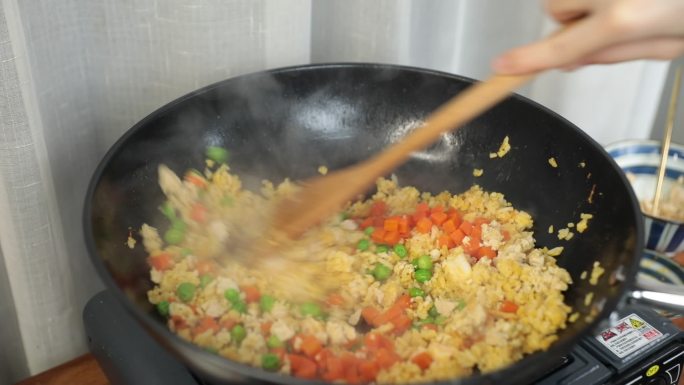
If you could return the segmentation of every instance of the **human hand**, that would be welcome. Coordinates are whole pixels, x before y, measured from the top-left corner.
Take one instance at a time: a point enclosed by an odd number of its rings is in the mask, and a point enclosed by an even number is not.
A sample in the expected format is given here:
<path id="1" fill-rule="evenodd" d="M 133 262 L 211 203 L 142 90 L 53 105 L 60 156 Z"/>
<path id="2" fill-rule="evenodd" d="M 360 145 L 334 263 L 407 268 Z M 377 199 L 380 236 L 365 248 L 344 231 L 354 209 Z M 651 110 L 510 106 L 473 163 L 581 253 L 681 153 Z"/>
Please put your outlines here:
<path id="1" fill-rule="evenodd" d="M 589 64 L 605 64 L 640 59 L 673 59 L 684 53 L 684 0 L 545 0 L 546 10 L 554 20 L 562 24 L 571 24 L 564 30 L 540 41 L 510 50 L 494 60 L 492 64 L 494 71 L 500 74 L 520 74 L 553 68 L 572 69 Z"/>

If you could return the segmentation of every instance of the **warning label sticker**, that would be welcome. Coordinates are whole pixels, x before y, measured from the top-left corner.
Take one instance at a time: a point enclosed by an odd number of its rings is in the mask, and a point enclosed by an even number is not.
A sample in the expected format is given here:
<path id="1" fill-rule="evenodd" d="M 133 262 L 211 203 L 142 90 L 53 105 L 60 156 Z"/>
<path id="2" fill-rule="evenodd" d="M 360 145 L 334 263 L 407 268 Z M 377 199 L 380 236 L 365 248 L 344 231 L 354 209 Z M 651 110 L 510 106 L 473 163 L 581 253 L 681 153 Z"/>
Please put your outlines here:
<path id="1" fill-rule="evenodd" d="M 636 314 L 632 314 L 616 322 L 616 325 L 603 331 L 595 338 L 612 352 L 620 358 L 622 358 L 634 352 L 644 346 L 663 337 L 661 332 L 649 324 Z"/>

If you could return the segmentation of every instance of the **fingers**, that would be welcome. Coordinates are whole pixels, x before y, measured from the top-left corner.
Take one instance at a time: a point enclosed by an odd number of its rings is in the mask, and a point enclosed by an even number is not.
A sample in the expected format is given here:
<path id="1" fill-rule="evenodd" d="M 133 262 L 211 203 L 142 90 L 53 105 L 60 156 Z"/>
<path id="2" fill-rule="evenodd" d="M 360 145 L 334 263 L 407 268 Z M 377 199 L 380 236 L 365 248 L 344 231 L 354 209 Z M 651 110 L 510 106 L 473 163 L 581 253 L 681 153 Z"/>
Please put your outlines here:
<path id="1" fill-rule="evenodd" d="M 536 43 L 514 49 L 496 58 L 492 64 L 494 71 L 500 74 L 523 74 L 558 67 L 565 67 L 578 61 L 583 57 L 613 43 L 609 34 L 605 33 L 602 24 L 594 18 L 589 18 L 578 22 L 564 30 Z"/>
<path id="2" fill-rule="evenodd" d="M 684 53 L 684 39 L 680 38 L 674 38 L 665 37 L 646 39 L 634 42 L 624 43 L 614 45 L 583 58 L 581 63 L 575 63 L 575 68 L 577 65 L 596 64 L 606 64 L 638 59 L 670 60 L 676 58 Z"/>
<path id="3" fill-rule="evenodd" d="M 548 13 L 558 22 L 563 23 L 580 18 L 590 13 L 594 6 L 596 5 L 597 1 L 587 0 L 545 0 L 545 7 Z"/>

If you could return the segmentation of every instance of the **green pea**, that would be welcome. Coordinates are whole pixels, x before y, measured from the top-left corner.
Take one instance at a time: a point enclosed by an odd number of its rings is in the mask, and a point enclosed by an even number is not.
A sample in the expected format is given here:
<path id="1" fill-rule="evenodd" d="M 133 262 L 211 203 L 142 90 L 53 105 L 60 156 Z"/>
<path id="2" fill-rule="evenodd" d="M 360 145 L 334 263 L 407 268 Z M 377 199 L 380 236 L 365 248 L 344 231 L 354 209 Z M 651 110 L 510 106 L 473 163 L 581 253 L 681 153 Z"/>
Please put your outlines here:
<path id="1" fill-rule="evenodd" d="M 224 296 L 229 302 L 234 303 L 238 302 L 241 300 L 240 296 L 240 292 L 236 289 L 232 288 L 229 288 L 224 292 Z"/>
<path id="2" fill-rule="evenodd" d="M 263 312 L 270 312 L 275 304 L 276 300 L 274 297 L 267 295 L 262 295 L 260 298 L 259 302 L 260 308 Z"/>
<path id="3" fill-rule="evenodd" d="M 466 303 L 465 300 L 461 299 L 458 299 L 457 308 L 458 310 L 462 310 L 466 307 Z"/>
<path id="4" fill-rule="evenodd" d="M 382 281 L 386 280 L 390 276 L 392 272 L 391 268 L 381 263 L 377 263 L 372 271 L 372 274 L 376 280 Z"/>
<path id="5" fill-rule="evenodd" d="M 213 279 L 210 275 L 204 274 L 199 277 L 200 279 L 200 286 L 203 290 Z"/>
<path id="6" fill-rule="evenodd" d="M 376 248 L 376 253 L 384 253 L 388 252 L 389 249 L 388 246 L 384 245 L 377 245 Z"/>
<path id="7" fill-rule="evenodd" d="M 357 247 L 358 250 L 363 251 L 368 250 L 369 246 L 370 248 L 370 243 L 368 239 L 363 239 L 358 242 Z"/>
<path id="8" fill-rule="evenodd" d="M 238 344 L 239 344 L 243 341 L 247 334 L 246 329 L 240 324 L 234 326 L 230 333 L 231 335 L 232 340 L 233 340 Z"/>
<path id="9" fill-rule="evenodd" d="M 408 290 L 410 297 L 424 297 L 425 295 L 424 289 L 423 291 L 422 289 L 415 287 L 411 288 Z"/>
<path id="10" fill-rule="evenodd" d="M 188 282 L 185 282 L 180 284 L 177 288 L 176 292 L 178 297 L 184 302 L 189 302 L 194 296 L 196 289 L 196 285 L 193 284 Z"/>
<path id="11" fill-rule="evenodd" d="M 159 314 L 164 317 L 168 317 L 169 315 L 169 309 L 170 305 L 168 301 L 159 301 L 161 302 L 157 303 L 156 308 Z"/>
<path id="12" fill-rule="evenodd" d="M 433 263 L 430 256 L 428 255 L 425 255 L 418 257 L 416 261 L 416 267 L 419 269 L 424 269 L 428 270 L 432 269 L 433 265 Z"/>
<path id="13" fill-rule="evenodd" d="M 300 307 L 300 312 L 302 316 L 311 316 L 315 318 L 317 317 L 321 317 L 322 315 L 322 311 L 319 305 L 315 303 L 311 302 L 305 302 L 307 303 L 303 303 Z"/>
<path id="14" fill-rule="evenodd" d="M 165 201 L 160 208 L 160 210 L 163 214 L 165 216 L 170 220 L 172 221 L 176 219 L 177 218 L 176 216 L 175 209 L 174 209 L 169 201 Z"/>
<path id="15" fill-rule="evenodd" d="M 209 146 L 206 150 L 206 157 L 218 163 L 224 163 L 228 160 L 229 152 L 225 149 L 220 147 L 214 146 Z"/>
<path id="16" fill-rule="evenodd" d="M 439 315 L 435 317 L 434 322 L 437 325 L 442 325 L 446 322 L 447 318 L 445 316 Z"/>
<path id="17" fill-rule="evenodd" d="M 233 309 L 242 314 L 245 314 L 247 311 L 247 305 L 244 301 L 240 300 L 239 301 L 233 302 L 232 305 L 232 309 Z"/>
<path id="18" fill-rule="evenodd" d="M 276 348 L 280 348 L 284 346 L 283 342 L 276 336 L 274 335 L 270 335 L 267 340 L 266 343 L 268 347 L 272 349 Z"/>
<path id="19" fill-rule="evenodd" d="M 364 231 L 364 235 L 365 234 L 369 236 L 374 232 L 375 228 L 372 226 L 367 227 Z"/>
<path id="20" fill-rule="evenodd" d="M 416 280 L 420 283 L 424 283 L 428 281 L 432 278 L 432 274 L 431 270 L 423 269 L 419 269 L 415 271 L 414 275 Z"/>
<path id="21" fill-rule="evenodd" d="M 188 248 L 182 248 L 180 252 L 181 256 L 187 256 L 191 254 L 192 254 L 192 250 Z"/>
<path id="22" fill-rule="evenodd" d="M 167 243 L 172 244 L 178 244 L 182 242 L 184 238 L 184 231 L 179 230 L 174 228 L 170 228 L 170 229 L 166 231 L 164 235 L 164 239 Z"/>
<path id="23" fill-rule="evenodd" d="M 421 327 L 427 324 L 432 324 L 435 322 L 434 318 L 430 317 L 426 317 L 425 319 L 419 320 L 414 323 L 414 326 Z"/>
<path id="24" fill-rule="evenodd" d="M 408 255 L 408 252 L 406 248 L 403 244 L 396 244 L 393 249 L 396 254 L 401 258 L 403 259 L 404 258 Z"/>
<path id="25" fill-rule="evenodd" d="M 184 233 L 186 231 L 187 227 L 186 223 L 181 220 L 177 219 L 172 221 L 171 228 L 174 229 L 178 230 Z"/>
<path id="26" fill-rule="evenodd" d="M 229 207 L 232 207 L 234 203 L 234 199 L 233 198 L 229 196 L 224 196 L 221 201 L 221 205 Z"/>
<path id="27" fill-rule="evenodd" d="M 262 366 L 262 368 L 267 371 L 273 372 L 278 370 L 279 369 L 281 365 L 280 360 L 278 355 L 272 353 L 268 353 L 263 355 L 262 356 L 261 360 Z"/>
<path id="28" fill-rule="evenodd" d="M 340 220 L 343 221 L 347 219 L 349 219 L 350 216 L 349 213 L 345 212 L 341 212 L 343 213 L 340 213 Z"/>
<path id="29" fill-rule="evenodd" d="M 438 317 L 440 314 L 436 307 L 434 306 L 433 306 L 429 309 L 428 314 L 432 317 Z"/>

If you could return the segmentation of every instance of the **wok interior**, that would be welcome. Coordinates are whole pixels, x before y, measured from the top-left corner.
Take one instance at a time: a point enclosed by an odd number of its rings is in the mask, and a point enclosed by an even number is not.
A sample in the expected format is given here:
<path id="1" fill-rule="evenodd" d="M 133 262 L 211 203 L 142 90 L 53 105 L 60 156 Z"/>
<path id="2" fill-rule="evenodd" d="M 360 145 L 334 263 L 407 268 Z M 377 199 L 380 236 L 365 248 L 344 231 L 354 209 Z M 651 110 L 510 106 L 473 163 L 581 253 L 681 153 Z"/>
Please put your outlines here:
<path id="1" fill-rule="evenodd" d="M 296 180 L 315 175 L 320 164 L 335 170 L 370 156 L 404 135 L 432 110 L 470 84 L 468 79 L 421 70 L 373 65 L 330 65 L 289 69 L 232 79 L 199 91 L 157 111 L 132 129 L 110 152 L 95 177 L 89 199 L 91 210 L 86 212 L 86 236 L 106 281 L 121 288 L 141 312 L 153 314 L 145 293 L 151 285 L 141 243 L 132 251 L 124 245 L 130 229 L 140 242 L 136 233 L 143 221 L 166 228 L 157 208 L 163 200 L 156 173 L 158 164 L 165 163 L 178 173 L 190 168 L 203 169 L 206 146 L 221 146 L 229 149 L 231 170 L 242 177 L 248 187 L 255 188 L 263 178 L 278 182 L 287 177 Z M 638 216 L 632 196 L 618 170 L 594 142 L 567 121 L 526 99 L 514 96 L 456 132 L 446 135 L 430 149 L 417 153 L 395 172 L 401 185 L 410 185 L 435 193 L 445 190 L 460 194 L 476 182 L 486 190 L 501 192 L 516 208 L 528 211 L 535 219 L 534 233 L 538 247 L 565 246 L 558 263 L 569 271 L 575 282 L 566 293 L 566 302 L 583 315 L 560 334 L 560 345 L 573 343 L 579 333 L 586 329 L 590 308 L 583 304 L 587 292 L 595 292 L 594 303 L 613 305 L 629 282 L 609 280 L 619 268 L 626 277 L 633 276 L 638 239 Z M 566 242 L 547 232 L 549 226 L 559 229 L 579 220 L 580 213 L 594 214 L 587 231 Z M 607 271 L 595 287 L 580 279 L 581 272 L 590 270 L 597 259 Z M 496 151 L 505 136 L 509 136 L 512 149 L 503 159 L 490 159 L 489 153 Z M 477 178 L 472 175 L 473 168 L 483 168 L 484 174 Z M 559 168 L 550 167 L 548 158 L 555 157 Z M 588 202 L 594 184 L 593 204 Z"/>

